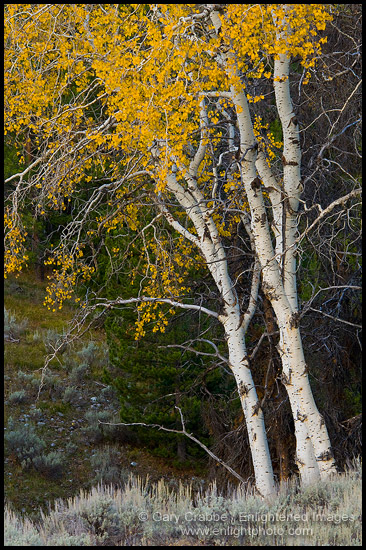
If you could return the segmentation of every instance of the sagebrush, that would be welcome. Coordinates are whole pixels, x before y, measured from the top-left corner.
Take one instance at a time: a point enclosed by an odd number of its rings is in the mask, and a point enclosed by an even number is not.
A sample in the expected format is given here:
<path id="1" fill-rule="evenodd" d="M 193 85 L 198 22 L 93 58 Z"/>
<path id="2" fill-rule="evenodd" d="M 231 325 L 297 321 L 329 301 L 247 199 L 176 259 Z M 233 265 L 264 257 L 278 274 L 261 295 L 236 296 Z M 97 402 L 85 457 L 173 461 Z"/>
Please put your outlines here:
<path id="1" fill-rule="evenodd" d="M 301 489 L 294 483 L 282 484 L 275 498 L 264 500 L 256 495 L 253 489 L 235 488 L 225 497 L 219 494 L 214 483 L 204 492 L 193 492 L 192 487 L 181 484 L 175 491 L 163 480 L 154 484 L 131 476 L 123 488 L 99 484 L 89 492 L 81 491 L 79 495 L 65 501 L 57 500 L 47 514 L 41 513 L 41 523 L 37 526 L 25 518 L 21 518 L 5 505 L 5 546 L 151 546 L 155 545 L 248 546 L 361 546 L 361 464 L 356 464 L 353 470 L 334 476 L 329 480 Z"/>

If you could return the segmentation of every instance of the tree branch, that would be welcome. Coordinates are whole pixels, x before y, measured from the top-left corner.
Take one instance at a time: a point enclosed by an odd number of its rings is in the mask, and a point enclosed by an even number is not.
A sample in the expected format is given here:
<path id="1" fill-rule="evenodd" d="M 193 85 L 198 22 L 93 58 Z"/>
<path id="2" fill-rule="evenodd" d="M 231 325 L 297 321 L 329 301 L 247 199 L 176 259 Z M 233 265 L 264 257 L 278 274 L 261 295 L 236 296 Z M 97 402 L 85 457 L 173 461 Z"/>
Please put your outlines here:
<path id="1" fill-rule="evenodd" d="M 200 342 L 204 342 L 209 344 L 214 348 L 215 352 L 215 353 L 202 352 L 195 349 L 190 346 L 183 344 L 184 345 L 176 344 L 172 344 L 164 346 L 160 346 L 166 348 L 178 348 L 183 349 L 186 351 L 190 351 L 198 355 L 206 356 L 215 357 L 219 358 L 220 360 L 230 366 L 230 364 L 229 360 L 222 355 L 218 350 L 217 346 L 211 341 L 206 339 L 202 339 L 200 338 L 195 340 L 195 341 Z"/>
<path id="2" fill-rule="evenodd" d="M 188 309 L 202 312 L 207 314 L 218 319 L 221 317 L 218 313 L 200 305 L 183 303 L 167 298 L 155 297 L 151 297 L 141 296 L 143 297 L 124 299 L 120 298 L 112 301 L 98 303 L 91 307 L 94 309 L 97 307 L 103 307 L 107 310 L 119 305 L 124 305 L 132 303 L 154 302 L 157 303 L 166 303 L 174 307 L 179 307 L 183 309 Z"/>
<path id="3" fill-rule="evenodd" d="M 321 314 L 333 320 L 341 322 L 354 327 L 362 329 L 362 325 L 361 325 L 344 320 L 331 315 L 324 312 L 320 310 L 310 307 L 309 308 L 310 310 Z"/>
<path id="4" fill-rule="evenodd" d="M 227 464 L 223 460 L 219 458 L 209 449 L 200 441 L 194 436 L 186 431 L 183 415 L 181 409 L 177 406 L 174 408 L 178 409 L 181 419 L 182 426 L 182 430 L 178 430 L 166 428 L 158 424 L 148 424 L 140 422 L 134 423 L 113 423 L 98 421 L 101 424 L 111 425 L 116 426 L 120 425 L 125 426 L 143 426 L 147 427 L 156 428 L 160 430 L 172 433 L 180 434 L 184 435 L 199 445 L 210 456 L 217 462 L 225 468 L 235 477 L 242 483 L 246 483 L 244 479 Z"/>

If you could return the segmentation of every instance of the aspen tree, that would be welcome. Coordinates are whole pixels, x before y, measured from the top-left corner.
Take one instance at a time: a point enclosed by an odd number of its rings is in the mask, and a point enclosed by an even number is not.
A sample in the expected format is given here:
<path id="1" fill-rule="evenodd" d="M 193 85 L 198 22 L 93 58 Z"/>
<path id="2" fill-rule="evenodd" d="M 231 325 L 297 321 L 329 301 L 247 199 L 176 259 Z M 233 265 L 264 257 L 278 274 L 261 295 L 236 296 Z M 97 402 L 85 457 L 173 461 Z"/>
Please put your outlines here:
<path id="1" fill-rule="evenodd" d="M 275 9 L 273 15 L 276 27 L 276 36 L 279 43 L 283 42 L 275 53 L 273 80 L 277 108 L 283 132 L 284 142 L 282 159 L 283 165 L 283 184 L 281 188 L 277 185 L 261 151 L 258 152 L 246 95 L 243 89 L 233 83 L 231 91 L 238 117 L 242 150 L 250 149 L 250 155 L 242 163 L 242 178 L 251 211 L 251 226 L 255 248 L 262 268 L 262 287 L 275 312 L 280 330 L 280 341 L 278 349 L 281 356 L 283 368 L 283 380 L 290 400 L 295 426 L 297 449 L 297 462 L 303 482 L 309 483 L 336 471 L 329 438 L 324 420 L 317 410 L 310 386 L 297 319 L 298 311 L 296 281 L 296 256 L 297 214 L 301 189 L 301 173 L 300 169 L 301 157 L 298 121 L 293 110 L 289 85 L 290 52 L 286 52 L 289 47 L 293 29 L 289 20 L 290 8 L 283 4 L 280 9 L 281 14 L 277 15 Z M 272 204 L 276 237 L 275 251 L 273 248 L 268 220 L 262 194 L 252 184 L 259 177 L 266 188 L 270 190 L 269 195 Z M 224 57 L 223 62 L 233 82 L 238 79 L 235 55 L 230 50 Z M 211 16 L 217 33 L 221 30 L 221 20 L 214 4 Z"/>
<path id="2" fill-rule="evenodd" d="M 135 304 L 137 312 L 136 337 L 143 337 L 148 323 L 162 331 L 176 308 L 193 310 L 222 324 L 226 342 L 229 365 L 237 386 L 247 428 L 257 488 L 264 497 L 274 493 L 275 485 L 262 408 L 255 386 L 245 338 L 257 305 L 260 286 L 272 304 L 280 330 L 278 350 L 282 359 L 283 377 L 294 417 L 299 471 L 305 484 L 335 471 L 327 430 L 313 400 L 299 331 L 296 277 L 297 214 L 301 190 L 299 127 L 292 105 L 289 85 L 291 56 L 297 56 L 307 72 L 312 68 L 326 38 L 319 35 L 331 18 L 325 5 L 312 4 L 146 5 L 135 4 L 85 5 L 11 5 L 6 5 L 5 52 L 5 137 L 18 149 L 20 169 L 6 179 L 8 192 L 6 204 L 6 273 L 19 272 L 27 257 L 24 211 L 31 209 L 35 217 L 45 217 L 49 211 L 73 209 L 70 221 L 60 228 L 59 241 L 48 253 L 48 263 L 54 268 L 44 305 L 55 311 L 70 299 L 80 306 L 79 325 L 107 310 Z M 73 293 L 79 282 L 87 283 L 98 269 L 98 249 L 106 249 L 112 270 L 118 273 L 133 248 L 137 233 L 144 242 L 139 268 L 143 276 L 138 298 L 107 299 L 101 290 L 82 299 Z M 228 256 L 237 235 L 251 247 L 254 258 L 244 300 L 238 293 L 236 282 L 247 273 L 235 274 Z M 197 266 L 207 271 L 217 292 L 217 309 L 191 295 L 187 280 L 189 271 Z M 271 97 L 282 128 L 283 141 L 276 139 L 254 107 Z M 30 131 L 33 143 L 30 153 L 22 154 Z M 120 236 L 131 238 L 124 252 L 119 249 Z M 115 239 L 115 246 L 107 246 L 106 235 Z M 277 165 L 282 155 L 281 174 Z M 343 200 L 357 196 L 358 190 Z"/>

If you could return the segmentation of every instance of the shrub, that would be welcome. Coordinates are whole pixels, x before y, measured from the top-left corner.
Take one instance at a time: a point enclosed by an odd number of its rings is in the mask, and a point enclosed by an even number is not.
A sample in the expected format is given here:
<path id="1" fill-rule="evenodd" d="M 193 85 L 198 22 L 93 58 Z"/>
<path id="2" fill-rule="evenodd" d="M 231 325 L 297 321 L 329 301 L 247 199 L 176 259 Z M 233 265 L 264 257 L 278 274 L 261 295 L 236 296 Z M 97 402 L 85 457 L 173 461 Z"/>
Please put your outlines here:
<path id="1" fill-rule="evenodd" d="M 74 455 L 78 449 L 78 446 L 74 443 L 72 441 L 68 441 L 65 447 L 65 450 L 67 454 Z"/>
<path id="2" fill-rule="evenodd" d="M 63 337 L 63 334 L 59 334 L 59 333 L 52 329 L 48 329 L 47 331 L 42 337 L 46 350 L 49 353 L 54 351 L 56 347 L 58 347 Z M 66 345 L 65 343 L 59 348 L 58 353 L 62 354 L 66 349 Z"/>
<path id="3" fill-rule="evenodd" d="M 83 363 L 85 363 L 89 366 L 91 366 L 96 359 L 98 350 L 99 350 L 98 346 L 92 341 L 89 342 L 89 343 L 85 345 L 82 349 L 77 352 L 77 355 L 82 359 Z"/>
<path id="4" fill-rule="evenodd" d="M 81 384 L 84 380 L 85 376 L 89 369 L 89 367 L 88 363 L 83 363 L 79 365 L 74 367 L 71 372 L 69 376 L 69 379 L 72 383 L 77 384 Z"/>
<path id="5" fill-rule="evenodd" d="M 17 374 L 17 376 L 23 387 L 27 387 L 31 398 L 31 396 L 35 397 L 37 395 L 39 388 L 41 378 L 38 376 L 32 373 L 30 374 L 26 373 L 21 370 L 19 370 Z"/>
<path id="6" fill-rule="evenodd" d="M 81 428 L 82 432 L 87 436 L 89 440 L 95 443 L 103 441 L 104 439 L 121 442 L 129 442 L 134 441 L 134 435 L 127 427 L 119 425 L 120 420 L 118 415 L 109 410 L 99 411 L 92 409 L 86 413 L 85 418 L 88 424 L 88 426 Z M 109 424 L 103 424 L 103 422 L 111 423 Z"/>
<path id="7" fill-rule="evenodd" d="M 64 387 L 60 379 L 57 375 L 51 373 L 47 368 L 43 374 L 43 378 L 38 379 L 38 386 L 42 379 L 42 391 L 48 391 L 48 394 L 57 397 L 61 397 L 62 393 L 63 393 Z"/>
<path id="8" fill-rule="evenodd" d="M 21 322 L 16 321 L 15 315 L 12 315 L 4 306 L 4 339 L 10 341 L 19 340 L 20 336 L 25 332 L 28 325 L 28 320 L 24 318 Z"/>
<path id="9" fill-rule="evenodd" d="M 37 330 L 32 334 L 32 338 L 33 342 L 38 342 L 42 341 L 42 337 L 41 333 Z"/>
<path id="10" fill-rule="evenodd" d="M 39 383 L 39 378 L 38 378 L 33 374 L 34 373 L 30 374 L 23 372 L 21 369 L 17 372 L 17 376 L 20 381 L 24 383 L 28 383 L 34 387 L 38 387 Z"/>
<path id="11" fill-rule="evenodd" d="M 56 451 L 53 451 L 48 454 L 39 456 L 33 458 L 33 464 L 37 471 L 38 471 L 45 476 L 50 478 L 57 479 L 61 478 L 63 476 L 64 462 L 64 458 L 62 454 Z"/>
<path id="12" fill-rule="evenodd" d="M 96 546 L 95 538 L 92 534 L 88 533 L 84 533 L 79 535 L 71 535 L 67 533 L 55 533 L 57 534 L 52 534 L 47 537 L 47 546 Z"/>
<path id="13" fill-rule="evenodd" d="M 116 390 L 111 386 L 109 385 L 102 389 L 99 395 L 99 401 L 107 405 L 110 405 L 114 403 L 119 404 L 119 401 Z"/>
<path id="14" fill-rule="evenodd" d="M 86 520 L 91 530 L 98 538 L 98 542 L 106 542 L 106 539 L 119 534 L 119 523 L 118 510 L 113 498 L 107 494 L 105 495 L 100 495 L 100 498 L 89 502 L 85 501 L 81 503 L 81 507 L 80 514 L 82 518 Z"/>
<path id="15" fill-rule="evenodd" d="M 20 391 L 15 391 L 10 394 L 6 402 L 10 405 L 14 405 L 23 403 L 27 400 L 27 396 L 25 390 L 18 390 Z"/>
<path id="16" fill-rule="evenodd" d="M 49 352 L 53 351 L 56 344 L 59 338 L 59 334 L 55 331 L 53 329 L 49 329 L 42 335 L 42 339 L 44 343 L 47 352 Z"/>
<path id="17" fill-rule="evenodd" d="M 35 428 L 32 424 L 16 427 L 15 423 L 10 416 L 7 429 L 5 436 L 5 440 L 9 453 L 14 453 L 25 469 L 31 466 L 34 458 L 40 455 L 46 446 L 46 443 L 35 433 Z"/>
<path id="18" fill-rule="evenodd" d="M 63 394 L 63 401 L 72 405 L 76 405 L 79 404 L 80 400 L 80 392 L 75 386 L 71 386 L 66 388 Z"/>
<path id="19" fill-rule="evenodd" d="M 121 432 L 121 427 L 112 425 L 100 424 L 100 422 L 104 422 L 119 423 L 119 418 L 114 415 L 109 411 L 100 411 L 90 410 L 85 415 L 85 420 L 89 423 L 87 427 L 82 428 L 82 432 L 88 437 L 88 439 L 96 443 L 101 442 L 105 438 L 115 439 Z"/>
<path id="20" fill-rule="evenodd" d="M 115 447 L 105 446 L 105 447 L 95 450 L 90 459 L 91 467 L 95 474 L 93 481 L 95 483 L 103 482 L 104 484 L 127 482 L 129 474 L 126 470 L 120 468 L 120 460 L 118 451 Z"/>
<path id="21" fill-rule="evenodd" d="M 350 473 L 334 476 L 328 482 L 321 482 L 330 500 L 325 507 L 315 508 L 313 498 L 308 499 L 309 494 L 317 490 L 315 486 L 304 489 L 283 485 L 277 496 L 269 501 L 263 500 L 250 489 L 237 488 L 224 497 L 218 494 L 214 483 L 204 492 L 192 493 L 192 486 L 184 487 L 181 483 L 178 490 L 173 490 L 162 480 L 154 484 L 131 476 L 122 489 L 99 484 L 88 492 L 81 491 L 79 496 L 70 499 L 66 502 L 58 501 L 48 515 L 42 514 L 42 520 L 39 530 L 43 544 L 28 541 L 37 541 L 37 533 L 31 523 L 19 519 L 5 508 L 5 545 L 34 545 L 57 546 L 64 545 L 109 546 L 301 546 L 361 546 L 361 485 L 358 473 Z M 286 519 L 276 523 L 271 518 L 277 514 Z M 345 517 L 352 518 L 348 522 Z"/>
<path id="22" fill-rule="evenodd" d="M 29 413 L 33 420 L 40 420 L 40 419 L 43 415 L 43 414 L 42 410 L 34 406 L 33 407 L 31 406 Z"/>
<path id="23" fill-rule="evenodd" d="M 22 519 L 6 506 L 5 505 L 4 516 L 4 542 L 5 546 L 42 546 L 41 536 L 40 535 L 33 523 L 26 518 Z"/>

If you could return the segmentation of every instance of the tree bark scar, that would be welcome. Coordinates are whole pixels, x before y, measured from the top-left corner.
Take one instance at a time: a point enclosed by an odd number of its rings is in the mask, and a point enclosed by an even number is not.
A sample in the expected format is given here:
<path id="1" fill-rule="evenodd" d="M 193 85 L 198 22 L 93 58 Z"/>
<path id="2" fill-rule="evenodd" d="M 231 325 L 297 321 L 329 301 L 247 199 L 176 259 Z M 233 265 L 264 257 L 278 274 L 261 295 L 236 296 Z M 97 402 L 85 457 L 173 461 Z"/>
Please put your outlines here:
<path id="1" fill-rule="evenodd" d="M 239 392 L 241 397 L 246 397 L 248 395 L 249 391 L 248 387 L 241 381 L 239 385 Z"/>
<path id="2" fill-rule="evenodd" d="M 298 163 L 294 161 L 287 161 L 284 155 L 283 154 L 281 158 L 282 160 L 283 166 L 288 166 L 286 165 L 293 166 L 298 166 Z"/>
<path id="3" fill-rule="evenodd" d="M 227 8 L 226 9 L 226 4 L 215 4 L 214 6 L 214 10 L 220 13 L 225 13 L 225 12 Z"/>
<path id="4" fill-rule="evenodd" d="M 270 285 L 264 281 L 263 281 L 262 285 L 262 289 L 265 295 L 269 300 L 270 302 L 275 301 L 279 299 L 274 288 Z"/>
<path id="5" fill-rule="evenodd" d="M 261 185 L 261 181 L 257 176 L 251 183 L 250 185 L 254 192 L 255 196 L 256 198 L 257 196 L 257 195 L 256 191 L 260 189 Z"/>
<path id="6" fill-rule="evenodd" d="M 240 362 L 245 364 L 249 365 L 249 357 L 246 353 L 246 355 L 244 355 Z"/>
<path id="7" fill-rule="evenodd" d="M 294 215 L 298 213 L 291 207 L 291 206 L 289 198 L 286 195 L 286 198 L 283 194 L 284 199 L 283 197 L 284 210 L 285 210 L 291 214 Z"/>
<path id="8" fill-rule="evenodd" d="M 293 328 L 297 328 L 299 327 L 300 315 L 298 312 L 294 312 L 291 317 L 290 320 L 290 327 Z"/>
<path id="9" fill-rule="evenodd" d="M 295 127 L 296 126 L 298 125 L 298 121 L 296 117 L 294 115 L 290 120 L 288 125 L 287 128 L 289 127 L 291 123 L 293 123 Z"/>
<path id="10" fill-rule="evenodd" d="M 202 241 L 203 241 L 207 239 L 207 240 L 211 241 L 210 236 L 210 234 L 208 229 L 205 225 L 204 231 L 202 237 Z"/>
<path id="11" fill-rule="evenodd" d="M 261 410 L 261 402 L 258 400 L 254 406 L 252 407 L 253 411 L 252 416 L 254 416 L 258 414 L 259 410 Z"/>
<path id="12" fill-rule="evenodd" d="M 304 466 L 305 464 L 305 463 L 301 461 L 298 457 L 297 455 L 296 458 L 296 463 L 301 466 Z"/>
<path id="13" fill-rule="evenodd" d="M 333 457 L 333 455 L 330 449 L 328 449 L 328 450 L 322 453 L 315 458 L 319 461 L 322 460 L 322 461 L 331 460 Z"/>
<path id="14" fill-rule="evenodd" d="M 280 378 L 282 382 L 285 386 L 291 385 L 291 369 L 289 369 L 289 376 L 287 376 L 283 371 Z"/>
<path id="15" fill-rule="evenodd" d="M 220 44 L 219 47 L 220 51 L 225 54 L 226 53 L 230 50 L 230 46 L 221 38 Z M 217 32 L 218 35 L 221 31 L 221 26 L 220 28 Z"/>

